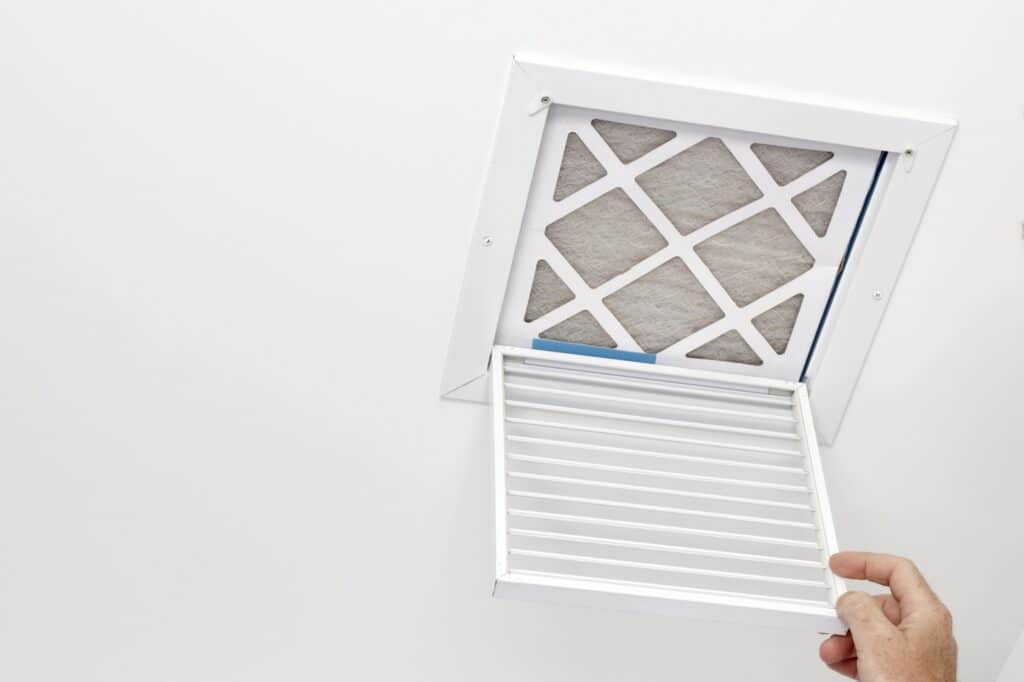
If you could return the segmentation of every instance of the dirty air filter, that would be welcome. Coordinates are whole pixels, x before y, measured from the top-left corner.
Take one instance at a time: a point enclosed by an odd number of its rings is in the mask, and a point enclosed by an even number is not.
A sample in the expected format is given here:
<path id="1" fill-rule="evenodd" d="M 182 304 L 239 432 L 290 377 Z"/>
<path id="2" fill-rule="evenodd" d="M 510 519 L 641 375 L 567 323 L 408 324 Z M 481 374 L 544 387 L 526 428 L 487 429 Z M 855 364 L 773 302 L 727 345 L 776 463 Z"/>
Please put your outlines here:
<path id="1" fill-rule="evenodd" d="M 583 109 L 554 103 L 550 108 L 496 339 L 498 344 L 527 347 L 535 338 L 657 355 L 657 363 L 799 380 L 880 159 L 878 151 Z"/>
<path id="2" fill-rule="evenodd" d="M 833 608 L 845 586 L 828 571 L 827 556 L 837 550 L 816 433 L 833 439 L 956 126 L 514 60 L 503 106 L 445 368 L 443 396 L 492 403 L 495 510 L 495 595 L 840 632 L 846 630 Z"/>

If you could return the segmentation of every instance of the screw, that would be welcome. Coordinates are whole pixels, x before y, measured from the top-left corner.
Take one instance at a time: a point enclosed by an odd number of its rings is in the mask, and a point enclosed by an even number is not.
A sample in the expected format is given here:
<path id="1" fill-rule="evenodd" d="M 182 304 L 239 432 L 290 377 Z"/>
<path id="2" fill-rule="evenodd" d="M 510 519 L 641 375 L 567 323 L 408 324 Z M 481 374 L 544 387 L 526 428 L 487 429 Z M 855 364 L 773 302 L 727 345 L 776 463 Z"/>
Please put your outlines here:
<path id="1" fill-rule="evenodd" d="M 875 291 L 872 295 L 873 299 L 879 302 L 882 298 L 882 292 L 880 291 Z"/>
<path id="2" fill-rule="evenodd" d="M 552 99 L 548 96 L 543 96 L 540 98 L 540 102 L 545 105 L 550 103 Z"/>
<path id="3" fill-rule="evenodd" d="M 487 247 L 491 246 L 494 242 L 494 240 L 492 236 L 487 236 L 483 237 L 482 242 L 483 246 Z"/>
<path id="4" fill-rule="evenodd" d="M 914 154 L 914 150 L 912 148 L 908 148 L 904 150 L 904 154 L 911 156 Z"/>

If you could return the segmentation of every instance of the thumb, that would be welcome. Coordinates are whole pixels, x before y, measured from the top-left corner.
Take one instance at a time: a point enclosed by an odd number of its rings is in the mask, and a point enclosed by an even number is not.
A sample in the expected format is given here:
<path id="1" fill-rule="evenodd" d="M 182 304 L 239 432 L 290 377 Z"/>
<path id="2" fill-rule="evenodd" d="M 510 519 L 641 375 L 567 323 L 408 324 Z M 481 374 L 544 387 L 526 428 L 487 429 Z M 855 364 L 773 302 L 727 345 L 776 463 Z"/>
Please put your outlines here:
<path id="1" fill-rule="evenodd" d="M 836 609 L 841 619 L 847 624 L 856 643 L 861 644 L 879 637 L 889 636 L 897 631 L 883 611 L 879 603 L 865 592 L 847 592 L 841 596 L 837 602 Z"/>

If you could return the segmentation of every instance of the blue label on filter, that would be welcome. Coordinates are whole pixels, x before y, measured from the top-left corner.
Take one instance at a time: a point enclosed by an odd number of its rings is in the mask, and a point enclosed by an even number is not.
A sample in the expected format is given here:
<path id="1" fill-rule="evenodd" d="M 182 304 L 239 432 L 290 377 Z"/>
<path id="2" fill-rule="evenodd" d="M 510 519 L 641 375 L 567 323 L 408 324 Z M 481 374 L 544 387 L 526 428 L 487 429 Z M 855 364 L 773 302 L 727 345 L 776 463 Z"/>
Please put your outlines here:
<path id="1" fill-rule="evenodd" d="M 532 342 L 532 349 L 557 352 L 588 356 L 631 361 L 649 364 L 655 364 L 657 355 L 646 353 L 620 350 L 581 344 L 535 338 Z"/>

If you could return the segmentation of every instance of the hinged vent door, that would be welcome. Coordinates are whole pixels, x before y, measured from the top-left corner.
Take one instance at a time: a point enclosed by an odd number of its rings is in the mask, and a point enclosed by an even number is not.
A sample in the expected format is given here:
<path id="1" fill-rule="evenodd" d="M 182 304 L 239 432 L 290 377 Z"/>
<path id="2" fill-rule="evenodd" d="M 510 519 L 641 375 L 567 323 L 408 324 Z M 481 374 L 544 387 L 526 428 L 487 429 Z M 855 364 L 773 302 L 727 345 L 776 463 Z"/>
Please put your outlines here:
<path id="1" fill-rule="evenodd" d="M 498 347 L 492 357 L 495 453 L 497 568 L 496 595 L 805 628 L 823 632 L 846 632 L 833 607 L 844 586 L 827 568 L 827 557 L 837 549 L 803 385 L 546 352 Z"/>

